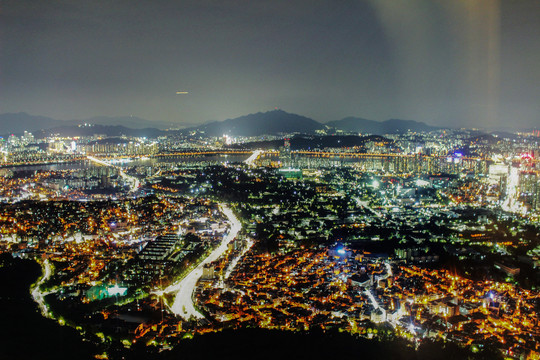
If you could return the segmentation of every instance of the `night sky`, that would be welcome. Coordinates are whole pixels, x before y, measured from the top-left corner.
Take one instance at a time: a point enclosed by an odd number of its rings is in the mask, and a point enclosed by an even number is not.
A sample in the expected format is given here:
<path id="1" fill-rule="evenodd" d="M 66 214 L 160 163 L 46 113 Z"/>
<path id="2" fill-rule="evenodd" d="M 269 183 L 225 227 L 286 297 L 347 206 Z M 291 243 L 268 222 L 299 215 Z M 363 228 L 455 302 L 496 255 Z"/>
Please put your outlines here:
<path id="1" fill-rule="evenodd" d="M 390 118 L 413 119 L 435 125 L 475 127 L 508 126 L 540 126 L 540 0 L 277 0 L 268 1 L 222 0 L 47 0 L 0 0 L 0 113 L 20 111 L 62 119 L 78 119 L 101 115 L 131 115 L 189 125 L 278 108 L 326 122 L 352 115 L 381 121 Z M 179 90 L 190 94 L 175 95 Z"/>

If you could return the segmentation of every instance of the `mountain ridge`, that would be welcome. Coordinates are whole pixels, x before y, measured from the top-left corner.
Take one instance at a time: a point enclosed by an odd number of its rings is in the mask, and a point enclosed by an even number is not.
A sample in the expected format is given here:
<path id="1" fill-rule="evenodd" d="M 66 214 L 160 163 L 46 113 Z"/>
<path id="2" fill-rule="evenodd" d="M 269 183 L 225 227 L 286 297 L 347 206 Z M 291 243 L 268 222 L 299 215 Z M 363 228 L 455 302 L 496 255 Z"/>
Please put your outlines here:
<path id="1" fill-rule="evenodd" d="M 316 130 L 324 129 L 324 125 L 314 120 L 304 116 L 290 113 L 280 110 L 273 110 L 266 112 L 259 112 L 246 115 L 235 118 L 231 118 L 221 121 L 216 121 L 200 126 L 193 127 L 183 130 L 183 132 L 198 132 L 203 133 L 208 136 L 220 136 L 224 135 L 239 136 L 275 135 L 281 133 L 315 133 Z"/>
<path id="2" fill-rule="evenodd" d="M 110 137 L 128 136 L 154 138 L 168 134 L 169 132 L 155 128 L 132 129 L 121 125 L 94 125 L 90 126 L 63 126 L 34 131 L 34 136 L 37 138 L 44 138 L 49 136 L 58 135 L 65 137 L 90 136 L 97 134 L 104 135 Z"/>
<path id="3" fill-rule="evenodd" d="M 254 136 L 288 134 L 315 134 L 322 129 L 331 134 L 337 130 L 353 133 L 380 135 L 406 132 L 408 130 L 419 132 L 436 130 L 441 128 L 412 120 L 390 119 L 382 122 L 356 117 L 349 117 L 324 123 L 315 120 L 308 117 L 279 110 L 272 110 L 265 112 L 259 112 L 219 121 L 213 121 L 179 130 L 168 131 L 169 134 L 174 133 L 186 135 L 192 135 L 218 137 L 225 135 L 250 137 Z M 125 135 L 132 135 L 146 133 L 150 136 L 159 136 L 165 134 L 164 129 L 169 128 L 165 122 L 156 122 L 133 116 L 119 116 L 115 117 L 101 116 L 79 120 L 59 120 L 43 116 L 30 115 L 24 112 L 0 114 L 0 134 L 21 133 L 25 130 L 43 135 L 53 133 L 62 133 L 74 136 L 92 133 L 100 133 L 112 136 Z M 93 125 L 87 129 L 85 124 Z"/>
<path id="4" fill-rule="evenodd" d="M 381 122 L 357 117 L 347 117 L 340 120 L 331 121 L 326 123 L 326 125 L 346 131 L 362 133 L 368 133 L 380 135 L 395 133 L 402 133 L 408 130 L 419 132 L 427 132 L 442 129 L 439 127 L 428 125 L 423 122 L 419 122 L 414 120 L 390 119 Z"/>
<path id="5" fill-rule="evenodd" d="M 172 125 L 165 122 L 157 122 L 144 119 L 134 116 L 99 116 L 86 119 L 64 120 L 59 120 L 44 116 L 35 115 L 31 115 L 25 112 L 19 112 L 17 113 L 6 113 L 0 114 L 0 134 L 20 134 L 25 131 L 34 132 L 56 128 L 65 127 L 74 127 L 86 124 L 110 126 L 122 126 L 127 128 L 136 129 L 153 128 L 164 129 Z"/>
<path id="6" fill-rule="evenodd" d="M 330 130 L 333 128 L 349 132 L 366 133 L 377 135 L 397 133 L 402 133 L 408 130 L 419 132 L 424 131 L 428 132 L 442 128 L 412 120 L 390 119 L 382 122 L 355 117 L 347 117 L 343 119 L 322 123 L 303 116 L 286 112 L 282 110 L 274 110 L 266 112 L 259 112 L 221 121 L 215 121 L 204 125 L 191 127 L 183 130 L 186 133 L 197 133 L 204 134 L 208 136 L 219 136 L 224 135 L 241 136 L 276 135 L 280 133 L 299 133 L 312 134 L 319 130 Z"/>

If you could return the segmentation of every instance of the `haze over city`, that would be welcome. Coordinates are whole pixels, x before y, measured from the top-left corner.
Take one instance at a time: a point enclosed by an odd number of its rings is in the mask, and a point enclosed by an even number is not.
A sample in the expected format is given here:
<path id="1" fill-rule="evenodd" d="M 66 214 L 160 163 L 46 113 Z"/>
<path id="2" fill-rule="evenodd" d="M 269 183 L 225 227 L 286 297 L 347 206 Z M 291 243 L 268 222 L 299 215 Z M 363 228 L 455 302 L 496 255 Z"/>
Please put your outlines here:
<path id="1" fill-rule="evenodd" d="M 392 118 L 411 119 L 438 126 L 469 127 L 531 127 L 538 124 L 540 108 L 540 45 L 539 2 L 532 0 L 511 1 L 485 0 L 341 1 L 274 1 L 270 2 L 174 1 L 56 1 L 2 0 L 0 18 L 0 113 L 21 111 L 65 120 L 101 116 L 131 115 L 188 126 L 278 108 L 310 117 L 321 122 L 356 116 L 380 121 Z"/>

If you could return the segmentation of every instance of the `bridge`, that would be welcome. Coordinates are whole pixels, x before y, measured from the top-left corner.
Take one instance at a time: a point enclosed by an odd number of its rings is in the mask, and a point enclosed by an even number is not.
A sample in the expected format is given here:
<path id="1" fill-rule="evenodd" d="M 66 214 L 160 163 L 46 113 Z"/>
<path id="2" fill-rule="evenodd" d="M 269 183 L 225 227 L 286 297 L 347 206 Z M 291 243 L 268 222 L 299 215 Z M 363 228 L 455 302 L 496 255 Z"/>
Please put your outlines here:
<path id="1" fill-rule="evenodd" d="M 118 166 L 114 165 L 107 161 L 91 156 L 87 156 L 87 159 L 90 161 L 103 166 L 111 167 L 117 170 L 119 174 L 130 187 L 130 192 L 135 192 L 140 186 L 140 181 L 136 178 L 132 176 L 126 174 L 122 168 Z"/>

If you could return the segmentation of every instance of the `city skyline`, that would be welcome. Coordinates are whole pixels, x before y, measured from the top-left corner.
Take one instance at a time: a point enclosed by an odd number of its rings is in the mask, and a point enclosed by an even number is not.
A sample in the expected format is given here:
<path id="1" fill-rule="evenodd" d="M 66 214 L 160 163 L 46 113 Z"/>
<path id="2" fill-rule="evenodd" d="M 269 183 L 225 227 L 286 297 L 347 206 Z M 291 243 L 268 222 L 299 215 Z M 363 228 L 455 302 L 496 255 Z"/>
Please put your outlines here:
<path id="1" fill-rule="evenodd" d="M 540 0 L 274 0 L 270 1 L 174 0 L 0 0 L 0 285 L 1 359 L 41 359 L 162 360 L 184 358 L 254 359 L 319 359 L 368 357 L 405 360 L 508 359 L 540 359 L 540 40 Z"/>
<path id="2" fill-rule="evenodd" d="M 214 120 L 221 120 L 275 108 L 281 108 L 324 122 L 354 115 L 380 121 L 391 118 L 412 119 L 437 126 L 466 127 L 500 127 L 509 124 L 524 128 L 537 125 L 540 100 L 538 61 L 540 26 L 535 15 L 540 12 L 540 5 L 533 1 L 416 1 L 403 5 L 388 1 L 366 1 L 335 4 L 329 1 L 261 4 L 240 2 L 224 4 L 211 1 L 125 4 L 120 1 L 114 5 L 88 2 L 35 4 L 25 1 L 3 1 L 0 47 L 0 77 L 2 81 L 0 112 L 24 112 L 61 119 L 127 115 L 191 126 Z"/>
<path id="3" fill-rule="evenodd" d="M 241 345 L 228 345 L 240 358 L 253 358 L 269 340 L 256 340 L 258 331 L 268 331 L 277 336 L 301 336 L 310 348 L 322 337 L 333 344 L 326 349 L 335 356 L 355 348 L 362 352 L 377 351 L 384 358 L 431 359 L 446 351 L 452 359 L 538 358 L 539 354 L 540 258 L 540 130 L 488 135 L 473 129 L 439 129 L 406 122 L 400 131 L 371 135 L 319 126 L 312 120 L 278 111 L 259 115 L 266 123 L 240 120 L 229 128 L 243 132 L 224 136 L 223 128 L 194 131 L 106 134 L 103 127 L 80 124 L 81 134 L 64 133 L 58 128 L 45 133 L 11 135 L 0 142 L 0 279 L 3 283 L 0 304 L 11 311 L 5 317 L 3 358 L 33 358 L 36 350 L 53 359 L 72 357 L 83 351 L 90 358 L 117 360 L 142 356 L 151 360 L 174 358 L 195 342 L 217 345 L 232 335 L 241 338 Z M 329 358 L 288 341 L 278 340 L 270 358 Z M 294 126 L 269 136 L 252 130 L 263 130 L 274 114 L 314 131 L 300 134 Z M 212 348 L 197 346 L 191 353 L 212 358 Z M 41 351 L 46 346 L 24 346 L 41 339 L 51 351 Z M 347 345 L 338 347 L 334 337 L 338 331 Z M 61 331 L 71 333 L 72 341 L 54 334 Z M 85 341 L 86 347 L 72 346 Z"/>

